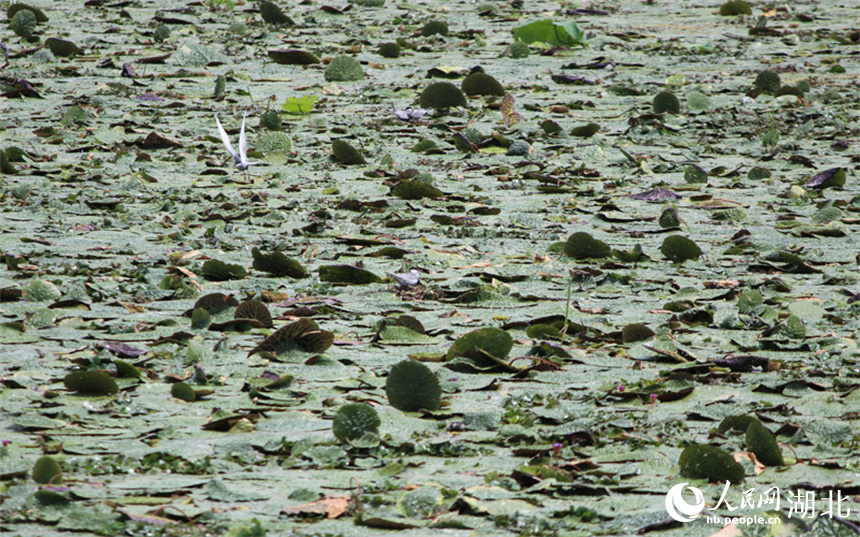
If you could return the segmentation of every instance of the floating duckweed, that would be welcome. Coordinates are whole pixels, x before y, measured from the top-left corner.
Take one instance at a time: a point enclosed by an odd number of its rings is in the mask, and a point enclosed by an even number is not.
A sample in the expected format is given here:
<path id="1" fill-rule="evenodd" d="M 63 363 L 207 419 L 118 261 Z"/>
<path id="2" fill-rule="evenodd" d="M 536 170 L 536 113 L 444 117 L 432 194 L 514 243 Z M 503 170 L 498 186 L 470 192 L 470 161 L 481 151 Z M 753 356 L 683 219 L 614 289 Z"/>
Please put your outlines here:
<path id="1" fill-rule="evenodd" d="M 707 479 L 712 482 L 721 481 L 729 481 L 734 484 L 742 482 L 745 476 L 744 468 L 728 453 L 717 447 L 708 445 L 693 445 L 684 449 L 679 458 L 680 475 L 696 479 Z"/>
<path id="2" fill-rule="evenodd" d="M 521 140 L 517 140 L 512 143 L 508 148 L 506 154 L 508 156 L 527 156 L 531 150 L 531 146 L 528 142 Z"/>
<path id="3" fill-rule="evenodd" d="M 291 26 L 295 24 L 291 18 L 283 12 L 281 8 L 269 0 L 265 0 L 260 3 L 259 9 L 261 17 L 266 24 L 279 25 L 289 25 Z"/>
<path id="4" fill-rule="evenodd" d="M 564 252 L 567 256 L 575 259 L 604 258 L 611 255 L 611 248 L 604 242 L 594 238 L 588 232 L 577 232 L 570 235 L 566 241 L 564 247 Z"/>
<path id="5" fill-rule="evenodd" d="M 46 455 L 38 458 L 32 469 L 32 474 L 33 480 L 40 484 L 52 484 L 56 485 L 62 483 L 62 469 L 59 463 L 51 456 Z"/>
<path id="6" fill-rule="evenodd" d="M 599 125 L 595 123 L 588 123 L 588 124 L 576 127 L 571 131 L 571 135 L 578 137 L 582 137 L 587 138 L 592 136 L 597 133 L 600 129 Z"/>
<path id="7" fill-rule="evenodd" d="M 332 426 L 332 431 L 336 438 L 340 440 L 354 440 L 359 438 L 368 433 L 377 434 L 381 421 L 376 409 L 365 403 L 349 403 L 341 406 L 338 410 L 334 418 Z"/>
<path id="8" fill-rule="evenodd" d="M 442 390 L 438 379 L 435 373 L 422 363 L 414 360 L 405 360 L 393 365 L 386 380 L 386 392 L 390 405 L 404 412 L 417 411 L 422 409 L 431 411 L 436 410 L 440 407 Z"/>
<path id="9" fill-rule="evenodd" d="M 10 22 L 10 27 L 16 35 L 26 38 L 31 36 L 35 31 L 37 24 L 36 16 L 30 9 L 23 9 L 14 14 Z"/>
<path id="10" fill-rule="evenodd" d="M 425 37 L 429 37 L 434 35 L 438 35 L 447 36 L 449 31 L 448 25 L 445 21 L 437 20 L 427 22 L 422 28 L 420 34 Z"/>
<path id="11" fill-rule="evenodd" d="M 780 76 L 775 72 L 770 70 L 765 70 L 758 74 L 755 80 L 754 85 L 769 93 L 775 93 L 781 86 Z"/>
<path id="12" fill-rule="evenodd" d="M 332 82 L 341 82 L 362 80 L 365 76 L 364 71 L 359 61 L 351 56 L 345 55 L 341 55 L 334 58 L 325 69 L 325 80 Z"/>
<path id="13" fill-rule="evenodd" d="M 689 110 L 698 111 L 707 111 L 713 109 L 713 104 L 710 97 L 699 91 L 692 91 L 687 94 L 686 99 L 686 106 Z"/>
<path id="14" fill-rule="evenodd" d="M 680 235 L 672 235 L 665 238 L 661 246 L 661 253 L 675 263 L 679 264 L 689 259 L 696 259 L 703 253 L 695 242 L 687 238 Z"/>
<path id="15" fill-rule="evenodd" d="M 387 58 L 398 58 L 401 54 L 401 47 L 397 43 L 393 42 L 389 42 L 381 45 L 377 52 L 381 56 Z"/>
<path id="16" fill-rule="evenodd" d="M 463 92 L 467 95 L 490 95 L 505 96 L 505 91 L 502 85 L 493 77 L 485 73 L 477 72 L 469 75 L 462 82 L 461 87 Z"/>
<path id="17" fill-rule="evenodd" d="M 781 466 L 785 464 L 781 450 L 772 432 L 769 430 L 757 420 L 753 420 L 748 426 L 746 433 L 746 442 L 747 448 L 755 454 L 757 459 L 763 464 L 767 466 Z"/>
<path id="18" fill-rule="evenodd" d="M 110 375 L 103 371 L 94 370 L 84 371 L 79 370 L 66 375 L 63 380 L 64 385 L 68 390 L 83 394 L 102 395 L 115 394 L 119 391 L 116 383 Z"/>
<path id="19" fill-rule="evenodd" d="M 260 121 L 260 125 L 267 130 L 272 131 L 282 131 L 282 123 L 280 114 L 276 111 L 272 110 L 267 110 L 261 117 Z"/>
<path id="20" fill-rule="evenodd" d="M 332 142 L 332 152 L 335 159 L 339 162 L 346 165 L 366 164 L 366 160 L 361 153 L 347 142 L 339 139 Z"/>
<path id="21" fill-rule="evenodd" d="M 530 55 L 530 46 L 522 41 L 517 40 L 509 45 L 509 53 L 511 58 L 518 59 L 525 58 Z"/>
<path id="22" fill-rule="evenodd" d="M 749 15 L 753 14 L 749 3 L 743 0 L 730 0 L 721 5 L 718 13 L 722 16 Z"/>
<path id="23" fill-rule="evenodd" d="M 673 113 L 675 114 L 680 113 L 680 103 L 676 95 L 669 91 L 662 91 L 656 95 L 653 100 L 653 110 L 655 114 L 669 113 Z"/>
<path id="24" fill-rule="evenodd" d="M 428 108 L 441 109 L 466 105 L 466 97 L 462 91 L 452 83 L 444 81 L 440 81 L 430 84 L 421 94 L 419 100 L 421 108 Z"/>
<path id="25" fill-rule="evenodd" d="M 163 42 L 167 40 L 170 36 L 171 32 L 168 26 L 162 24 L 157 27 L 153 32 L 152 36 L 154 41 L 159 42 Z"/>

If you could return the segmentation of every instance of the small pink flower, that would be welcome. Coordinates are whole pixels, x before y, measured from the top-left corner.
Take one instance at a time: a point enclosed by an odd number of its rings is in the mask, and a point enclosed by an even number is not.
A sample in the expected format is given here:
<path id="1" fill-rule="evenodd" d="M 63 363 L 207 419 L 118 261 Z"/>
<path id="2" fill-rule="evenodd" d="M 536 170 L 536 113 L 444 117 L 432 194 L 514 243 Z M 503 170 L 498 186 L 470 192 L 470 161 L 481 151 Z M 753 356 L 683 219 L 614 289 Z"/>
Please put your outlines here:
<path id="1" fill-rule="evenodd" d="M 623 384 L 619 384 L 616 389 L 619 392 L 623 392 L 625 391 L 625 387 Z"/>

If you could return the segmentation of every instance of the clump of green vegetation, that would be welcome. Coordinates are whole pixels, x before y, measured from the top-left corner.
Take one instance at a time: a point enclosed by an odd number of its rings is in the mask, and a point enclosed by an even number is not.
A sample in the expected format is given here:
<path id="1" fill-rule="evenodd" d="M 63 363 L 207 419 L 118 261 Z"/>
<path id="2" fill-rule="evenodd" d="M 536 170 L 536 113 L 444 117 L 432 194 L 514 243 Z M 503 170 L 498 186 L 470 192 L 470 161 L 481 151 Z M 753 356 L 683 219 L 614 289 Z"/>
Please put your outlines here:
<path id="1" fill-rule="evenodd" d="M 467 95 L 491 95 L 504 96 L 506 92 L 501 84 L 493 77 L 485 73 L 475 72 L 466 77 L 462 82 L 461 87 L 463 92 Z"/>
<path id="2" fill-rule="evenodd" d="M 395 42 L 389 42 L 381 45 L 377 51 L 380 56 L 387 58 L 398 58 L 401 54 L 401 47 Z"/>
<path id="3" fill-rule="evenodd" d="M 677 264 L 683 263 L 684 261 L 697 258 L 703 253 L 695 242 L 687 238 L 680 235 L 672 235 L 665 238 L 661 246 L 661 253 L 673 262 Z"/>
<path id="4" fill-rule="evenodd" d="M 332 428 L 333 434 L 340 440 L 355 440 L 368 433 L 377 434 L 381 421 L 376 409 L 365 403 L 349 403 L 341 406 L 335 416 L 333 421 Z"/>
<path id="5" fill-rule="evenodd" d="M 404 412 L 417 411 L 422 409 L 431 411 L 436 410 L 441 406 L 441 398 L 442 390 L 438 379 L 435 373 L 422 363 L 414 360 L 404 360 L 394 365 L 390 371 L 386 383 L 386 394 L 392 406 Z"/>
<path id="6" fill-rule="evenodd" d="M 420 34 L 425 37 L 429 37 L 434 35 L 438 35 L 447 36 L 449 31 L 448 25 L 445 21 L 437 20 L 427 22 L 422 28 Z"/>
<path id="7" fill-rule="evenodd" d="M 362 80 L 365 76 L 364 71 L 359 61 L 350 56 L 345 55 L 341 55 L 334 58 L 326 68 L 324 77 L 327 81 L 334 82 L 341 82 Z"/>
<path id="8" fill-rule="evenodd" d="M 724 16 L 752 15 L 751 7 L 749 3 L 743 0 L 728 0 L 719 8 L 719 15 Z"/>
<path id="9" fill-rule="evenodd" d="M 572 129 L 571 134 L 572 136 L 588 138 L 596 134 L 600 130 L 600 126 L 595 123 L 588 123 L 588 124 L 576 127 Z"/>
<path id="10" fill-rule="evenodd" d="M 16 35 L 21 37 L 28 38 L 33 34 L 37 25 L 36 15 L 30 9 L 20 9 L 12 18 L 9 25 Z"/>
<path id="11" fill-rule="evenodd" d="M 805 93 L 809 92 L 811 90 L 811 86 L 808 80 L 801 80 L 796 83 L 796 87 L 801 91 Z"/>
<path id="12" fill-rule="evenodd" d="M 575 259 L 604 258 L 611 255 L 611 248 L 604 242 L 594 238 L 588 232 L 577 232 L 570 235 L 564 245 L 564 252 L 567 256 Z"/>
<path id="13" fill-rule="evenodd" d="M 466 105 L 466 98 L 464 93 L 452 83 L 443 81 L 431 83 L 422 93 L 419 98 L 419 103 L 422 108 L 428 108 L 441 109 Z"/>
<path id="14" fill-rule="evenodd" d="M 282 127 L 282 123 L 280 114 L 276 111 L 272 110 L 267 110 L 261 117 L 260 122 L 261 127 L 267 130 L 272 131 L 281 131 Z"/>
<path id="15" fill-rule="evenodd" d="M 234 22 L 229 26 L 228 30 L 233 34 L 240 35 L 245 35 L 248 31 L 248 27 L 245 23 L 241 22 Z"/>
<path id="16" fill-rule="evenodd" d="M 292 26 L 296 24 L 294 22 L 289 16 L 285 14 L 279 6 L 268 0 L 265 0 L 260 3 L 259 9 L 261 17 L 266 24 L 279 25 L 285 25 Z"/>
<path id="17" fill-rule="evenodd" d="M 670 113 L 676 114 L 680 113 L 680 102 L 676 95 L 670 91 L 664 90 L 656 95 L 653 100 L 653 110 L 655 114 Z"/>
<path id="18" fill-rule="evenodd" d="M 520 59 L 528 57 L 530 54 L 530 49 L 529 45 L 522 41 L 517 40 L 513 42 L 509 45 L 508 50 L 510 57 L 516 59 Z"/>
<path id="19" fill-rule="evenodd" d="M 90 370 L 86 371 L 80 370 L 67 374 L 63 380 L 64 385 L 68 390 L 76 392 L 80 394 L 99 395 L 106 395 L 115 394 L 119 391 L 118 386 L 112 377 L 106 372 L 98 370 Z"/>
<path id="20" fill-rule="evenodd" d="M 713 109 L 713 104 L 710 97 L 699 91 L 692 91 L 686 95 L 686 105 L 689 110 L 698 111 L 707 111 Z"/>
<path id="21" fill-rule="evenodd" d="M 774 92 L 774 96 L 777 97 L 785 95 L 792 95 L 800 99 L 804 98 L 804 93 L 799 87 L 795 86 L 782 86 Z"/>
<path id="22" fill-rule="evenodd" d="M 352 0 L 357 4 L 366 7 L 381 7 L 385 4 L 385 0 Z"/>
<path id="23" fill-rule="evenodd" d="M 771 70 L 765 70 L 758 74 L 755 80 L 754 85 L 762 89 L 762 91 L 769 93 L 775 93 L 781 86 L 780 76 L 775 72 Z"/>
<path id="24" fill-rule="evenodd" d="M 335 159 L 339 162 L 347 165 L 362 164 L 366 164 L 366 161 L 362 154 L 355 148 L 347 142 L 343 140 L 334 140 L 332 143 L 332 152 Z"/>
<path id="25" fill-rule="evenodd" d="M 729 481 L 733 484 L 743 482 L 745 475 L 743 467 L 728 453 L 717 447 L 708 445 L 693 445 L 684 449 L 679 458 L 680 475 L 686 477 L 697 479 L 707 479 L 712 482 L 721 481 Z"/>
<path id="26" fill-rule="evenodd" d="M 531 149 L 531 145 L 527 142 L 523 140 L 517 140 L 512 143 L 508 148 L 506 152 L 506 156 L 527 156 Z"/>
<path id="27" fill-rule="evenodd" d="M 226 77 L 223 75 L 218 75 L 216 78 L 214 91 L 213 94 L 213 99 L 218 99 L 222 98 L 225 94 L 226 90 Z"/>
<path id="28" fill-rule="evenodd" d="M 51 456 L 46 455 L 38 458 L 32 469 L 32 476 L 35 481 L 40 484 L 52 484 L 57 485 L 62 483 L 62 470 L 60 464 Z"/>
<path id="29" fill-rule="evenodd" d="M 152 37 L 155 42 L 163 42 L 167 40 L 171 36 L 171 32 L 169 27 L 163 24 L 157 27 L 153 32 Z"/>
<path id="30" fill-rule="evenodd" d="M 785 464 L 781 450 L 772 432 L 757 420 L 750 422 L 746 431 L 746 442 L 747 448 L 755 454 L 757 459 L 763 464 L 767 466 L 781 466 Z"/>

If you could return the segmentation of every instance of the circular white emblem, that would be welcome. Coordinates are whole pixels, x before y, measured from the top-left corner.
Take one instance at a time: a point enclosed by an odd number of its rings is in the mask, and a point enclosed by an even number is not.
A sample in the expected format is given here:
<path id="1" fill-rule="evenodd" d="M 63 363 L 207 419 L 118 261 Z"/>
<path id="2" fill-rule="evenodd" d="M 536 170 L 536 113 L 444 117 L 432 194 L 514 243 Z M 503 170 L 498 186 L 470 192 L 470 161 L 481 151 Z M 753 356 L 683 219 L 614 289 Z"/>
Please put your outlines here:
<path id="1" fill-rule="evenodd" d="M 704 508 L 704 502 L 703 493 L 697 488 L 692 486 L 688 487 L 693 493 L 695 497 L 695 504 L 687 503 L 682 496 L 684 487 L 689 484 L 685 482 L 674 486 L 667 492 L 665 503 L 666 509 L 671 518 L 680 522 L 689 522 L 697 518 Z"/>

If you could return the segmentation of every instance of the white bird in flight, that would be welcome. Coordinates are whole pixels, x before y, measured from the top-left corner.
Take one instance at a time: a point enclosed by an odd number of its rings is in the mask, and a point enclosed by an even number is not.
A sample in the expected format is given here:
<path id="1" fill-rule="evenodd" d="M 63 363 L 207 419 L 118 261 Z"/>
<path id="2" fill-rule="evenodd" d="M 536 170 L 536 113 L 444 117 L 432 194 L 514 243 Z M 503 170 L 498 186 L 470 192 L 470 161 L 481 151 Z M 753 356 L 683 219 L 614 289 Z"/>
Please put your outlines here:
<path id="1" fill-rule="evenodd" d="M 240 132 L 239 145 L 239 153 L 234 150 L 227 133 L 220 122 L 216 113 L 215 117 L 216 121 L 222 141 L 226 149 L 235 161 L 234 166 L 240 170 L 245 171 L 252 165 L 257 164 L 257 162 L 250 162 L 247 157 L 247 140 L 245 132 L 245 122 L 247 114 L 243 115 L 243 119 Z"/>

